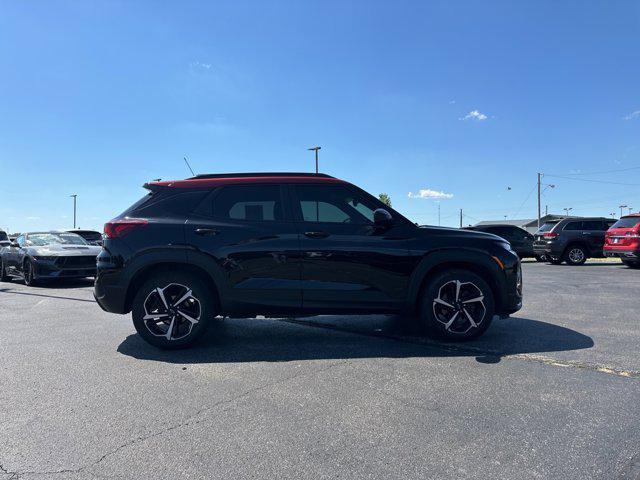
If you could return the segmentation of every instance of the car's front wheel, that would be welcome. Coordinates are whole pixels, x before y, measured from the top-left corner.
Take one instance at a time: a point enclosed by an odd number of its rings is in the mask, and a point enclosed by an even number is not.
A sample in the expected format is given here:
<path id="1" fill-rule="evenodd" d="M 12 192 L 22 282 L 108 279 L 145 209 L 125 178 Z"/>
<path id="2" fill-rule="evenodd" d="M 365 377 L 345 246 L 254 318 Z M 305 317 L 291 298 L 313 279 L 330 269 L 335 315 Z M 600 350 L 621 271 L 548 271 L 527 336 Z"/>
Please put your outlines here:
<path id="1" fill-rule="evenodd" d="M 420 308 L 420 323 L 428 332 L 443 339 L 453 341 L 468 340 L 476 338 L 484 333 L 490 325 L 495 311 L 495 304 L 493 292 L 485 281 L 477 274 L 464 270 L 456 269 L 441 273 L 427 283 L 422 292 Z"/>
<path id="2" fill-rule="evenodd" d="M 4 264 L 4 260 L 0 257 L 0 282 L 6 282 L 10 281 L 10 277 L 8 276 L 6 272 L 6 268 Z"/>
<path id="3" fill-rule="evenodd" d="M 30 286 L 36 286 L 35 272 L 35 268 L 30 259 L 25 259 L 23 266 L 23 271 L 24 281 L 25 285 Z"/>
<path id="4" fill-rule="evenodd" d="M 204 334 L 209 323 L 217 313 L 216 304 L 213 293 L 199 277 L 193 274 L 185 272 L 166 272 L 149 278 L 136 293 L 133 303 L 132 314 L 134 326 L 143 339 L 155 346 L 166 349 L 173 349 L 186 347 L 191 345 Z"/>

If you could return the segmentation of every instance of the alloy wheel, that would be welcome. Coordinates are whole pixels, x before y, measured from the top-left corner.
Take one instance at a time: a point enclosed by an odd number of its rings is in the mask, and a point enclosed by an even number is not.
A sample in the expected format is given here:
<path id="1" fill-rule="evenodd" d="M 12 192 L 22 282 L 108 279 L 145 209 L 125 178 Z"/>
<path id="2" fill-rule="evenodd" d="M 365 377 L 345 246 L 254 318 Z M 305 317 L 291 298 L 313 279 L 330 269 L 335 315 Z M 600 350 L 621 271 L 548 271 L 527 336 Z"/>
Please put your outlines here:
<path id="1" fill-rule="evenodd" d="M 24 280 L 26 285 L 28 286 L 32 285 L 34 276 L 33 267 L 30 261 L 27 261 L 24 266 L 23 270 Z"/>
<path id="2" fill-rule="evenodd" d="M 170 341 L 182 339 L 190 334 L 194 326 L 199 323 L 201 315 L 201 303 L 194 295 L 191 289 L 181 284 L 171 283 L 163 288 L 159 287 L 151 291 L 144 301 L 144 314 L 143 321 L 149 332 L 155 336 L 163 337 Z"/>
<path id="3" fill-rule="evenodd" d="M 478 286 L 471 282 L 462 282 L 458 280 L 451 280 L 441 286 L 438 292 L 438 296 L 433 300 L 433 312 L 436 320 L 444 325 L 446 331 L 456 334 L 463 334 L 474 328 L 478 328 L 484 320 L 486 313 L 486 308 L 484 302 L 484 295 Z"/>
<path id="4" fill-rule="evenodd" d="M 579 248 L 574 248 L 569 251 L 568 256 L 569 260 L 573 263 L 582 263 L 585 259 L 585 255 L 583 250 Z"/>

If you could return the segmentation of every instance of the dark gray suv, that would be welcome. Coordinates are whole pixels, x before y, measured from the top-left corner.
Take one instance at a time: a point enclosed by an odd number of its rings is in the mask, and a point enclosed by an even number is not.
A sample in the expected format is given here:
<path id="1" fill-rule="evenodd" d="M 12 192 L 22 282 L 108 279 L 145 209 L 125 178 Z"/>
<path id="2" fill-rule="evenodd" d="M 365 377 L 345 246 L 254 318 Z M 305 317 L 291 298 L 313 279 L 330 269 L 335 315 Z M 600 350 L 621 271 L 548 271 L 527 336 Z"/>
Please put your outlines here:
<path id="1" fill-rule="evenodd" d="M 542 255 L 553 264 L 559 264 L 564 261 L 570 265 L 582 265 L 589 257 L 603 257 L 603 248 L 605 240 L 605 234 L 609 227 L 615 223 L 616 219 L 601 217 L 586 217 L 582 218 L 568 218 L 556 221 L 545 222 L 534 236 L 534 254 Z"/>

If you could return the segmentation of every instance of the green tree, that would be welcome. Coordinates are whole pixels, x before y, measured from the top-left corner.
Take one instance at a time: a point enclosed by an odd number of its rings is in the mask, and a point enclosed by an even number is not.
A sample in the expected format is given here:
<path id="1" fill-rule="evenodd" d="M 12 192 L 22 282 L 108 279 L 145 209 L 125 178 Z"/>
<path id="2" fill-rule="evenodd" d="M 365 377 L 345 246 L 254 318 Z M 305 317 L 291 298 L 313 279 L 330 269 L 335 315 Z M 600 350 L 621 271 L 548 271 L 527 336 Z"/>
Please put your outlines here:
<path id="1" fill-rule="evenodd" d="M 391 199 L 389 195 L 385 193 L 380 193 L 378 196 L 380 200 L 381 201 L 386 205 L 390 207 L 392 207 Z"/>

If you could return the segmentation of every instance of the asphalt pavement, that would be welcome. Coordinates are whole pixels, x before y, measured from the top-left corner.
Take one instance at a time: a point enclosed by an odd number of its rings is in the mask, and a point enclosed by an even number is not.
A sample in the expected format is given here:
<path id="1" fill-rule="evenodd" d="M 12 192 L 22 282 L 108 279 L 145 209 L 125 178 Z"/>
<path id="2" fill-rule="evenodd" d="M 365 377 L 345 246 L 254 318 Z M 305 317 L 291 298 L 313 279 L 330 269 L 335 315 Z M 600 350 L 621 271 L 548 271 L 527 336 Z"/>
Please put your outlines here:
<path id="1" fill-rule="evenodd" d="M 29 288 L 18 282 L 0 283 L 0 478 L 41 479 L 117 478 L 122 479 L 231 478 L 326 479 L 529 479 L 640 479 L 640 328 L 640 272 L 615 264 L 594 263 L 579 267 L 524 264 L 525 307 L 510 319 L 496 321 L 484 337 L 468 344 L 446 344 L 421 337 L 408 319 L 395 316 L 325 316 L 285 319 L 228 319 L 217 321 L 201 344 L 191 350 L 164 352 L 147 345 L 136 335 L 129 317 L 103 313 L 92 299 L 90 281 Z"/>

